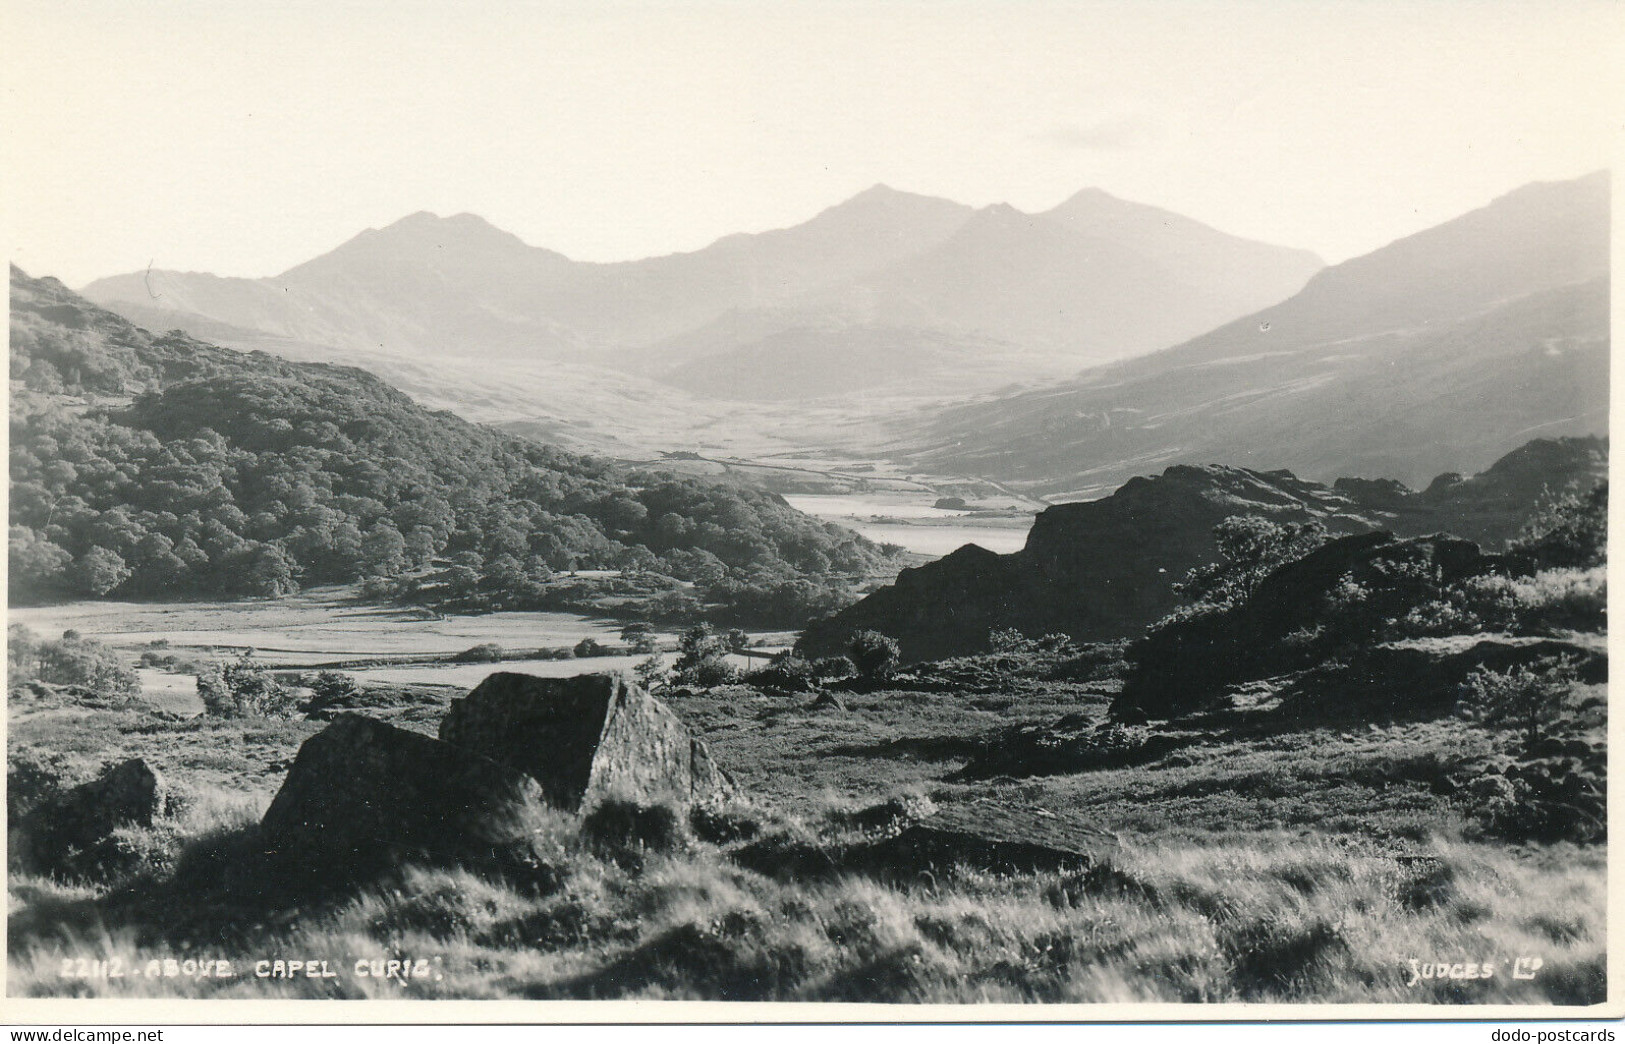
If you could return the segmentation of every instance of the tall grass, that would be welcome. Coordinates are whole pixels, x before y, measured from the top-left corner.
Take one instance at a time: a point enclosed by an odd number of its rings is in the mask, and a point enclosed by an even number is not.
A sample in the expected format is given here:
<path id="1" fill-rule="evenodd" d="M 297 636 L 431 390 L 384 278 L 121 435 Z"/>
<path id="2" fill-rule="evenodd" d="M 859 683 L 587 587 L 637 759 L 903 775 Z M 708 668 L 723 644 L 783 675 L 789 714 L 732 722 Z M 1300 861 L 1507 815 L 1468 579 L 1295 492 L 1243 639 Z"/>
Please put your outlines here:
<path id="1" fill-rule="evenodd" d="M 12 992 L 216 996 L 648 998 L 926 1002 L 1033 1001 L 1351 1001 L 1580 1004 L 1600 1001 L 1604 993 L 1604 859 L 1600 850 L 1562 846 L 1521 853 L 1439 836 L 1404 858 L 1346 839 L 1335 841 L 1267 834 L 1204 845 L 1125 845 L 1105 860 L 1072 872 L 1005 876 L 960 870 L 913 884 L 887 884 L 856 875 L 809 882 L 766 878 L 730 863 L 725 850 L 685 837 L 678 843 L 639 843 L 640 860 L 626 860 L 622 830 L 582 838 L 563 817 L 545 818 L 536 831 L 557 872 L 540 890 L 454 868 L 415 867 L 347 896 L 305 903 L 294 912 L 260 911 L 245 929 L 190 939 L 190 949 L 240 961 L 237 979 L 65 981 L 58 976 L 63 956 L 148 958 L 174 955 L 163 908 L 91 889 L 26 878 L 12 883 Z M 178 859 L 171 879 L 143 882 L 154 896 L 181 882 L 166 902 L 205 906 L 216 900 L 246 914 L 255 894 L 226 895 L 196 874 L 199 866 L 219 866 L 194 849 Z M 252 960 L 282 955 L 329 961 L 337 978 L 274 980 L 253 977 Z M 356 976 L 356 960 L 425 960 L 429 975 L 411 979 Z M 192 845 L 216 850 L 252 828 L 220 813 Z M 1494 964 L 1490 978 L 1418 978 L 1410 961 L 1428 965 Z M 1543 965 L 1534 979 L 1512 979 L 1512 962 L 1538 956 Z"/>

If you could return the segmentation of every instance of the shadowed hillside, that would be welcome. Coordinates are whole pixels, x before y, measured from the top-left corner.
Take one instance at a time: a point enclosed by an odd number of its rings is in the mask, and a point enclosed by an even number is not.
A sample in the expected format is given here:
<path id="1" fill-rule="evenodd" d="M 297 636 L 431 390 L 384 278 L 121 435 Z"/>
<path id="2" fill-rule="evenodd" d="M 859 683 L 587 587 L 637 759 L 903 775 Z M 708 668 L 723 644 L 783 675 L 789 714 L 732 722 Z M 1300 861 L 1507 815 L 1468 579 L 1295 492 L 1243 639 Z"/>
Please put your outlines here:
<path id="1" fill-rule="evenodd" d="M 1332 486 L 1300 480 L 1285 471 L 1261 472 L 1221 465 L 1173 466 L 1157 477 L 1132 479 L 1108 498 L 1052 507 L 1038 516 L 1023 550 L 1003 557 L 970 544 L 936 562 L 902 572 L 895 583 L 806 630 L 800 646 L 813 656 L 842 652 L 853 632 L 871 628 L 898 639 L 906 659 L 930 659 L 985 650 L 991 630 L 1012 628 L 1032 636 L 1055 632 L 1081 640 L 1110 640 L 1130 636 L 1177 605 L 1175 586 L 1192 569 L 1218 560 L 1213 527 L 1230 516 L 1251 516 L 1285 524 L 1318 524 L 1334 535 L 1386 530 L 1406 535 L 1447 532 L 1495 547 L 1514 537 L 1557 492 L 1588 489 L 1607 476 L 1606 445 L 1598 438 L 1533 441 L 1475 477 L 1445 475 L 1419 493 L 1393 481 L 1341 480 Z"/>

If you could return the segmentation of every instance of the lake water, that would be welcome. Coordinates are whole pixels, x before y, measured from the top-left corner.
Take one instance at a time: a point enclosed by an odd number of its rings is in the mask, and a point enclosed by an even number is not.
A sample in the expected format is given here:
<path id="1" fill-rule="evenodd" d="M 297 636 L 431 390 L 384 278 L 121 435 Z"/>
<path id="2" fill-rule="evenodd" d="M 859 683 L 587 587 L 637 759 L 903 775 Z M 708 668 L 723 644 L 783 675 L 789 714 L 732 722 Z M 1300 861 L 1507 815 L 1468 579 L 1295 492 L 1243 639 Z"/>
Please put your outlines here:
<path id="1" fill-rule="evenodd" d="M 1022 549 L 1032 524 L 1032 517 L 973 518 L 964 512 L 935 508 L 933 495 L 879 494 L 872 496 L 850 495 L 788 495 L 784 499 L 797 509 L 855 531 L 874 542 L 895 544 L 917 553 L 941 558 L 969 542 L 1003 555 Z"/>

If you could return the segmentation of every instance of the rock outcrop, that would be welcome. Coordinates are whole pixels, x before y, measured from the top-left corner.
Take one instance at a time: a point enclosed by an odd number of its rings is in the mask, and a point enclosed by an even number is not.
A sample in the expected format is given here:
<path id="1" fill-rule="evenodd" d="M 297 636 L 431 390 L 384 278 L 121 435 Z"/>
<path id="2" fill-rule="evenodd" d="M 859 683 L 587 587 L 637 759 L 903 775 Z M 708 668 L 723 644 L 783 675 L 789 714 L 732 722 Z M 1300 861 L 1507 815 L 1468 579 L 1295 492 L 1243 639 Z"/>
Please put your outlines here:
<path id="1" fill-rule="evenodd" d="M 544 678 L 509 672 L 492 674 L 465 698 L 453 703 L 438 732 L 443 742 L 499 762 L 537 781 L 551 804 L 572 811 L 610 794 L 645 801 L 668 799 L 689 802 L 724 796 L 732 787 L 705 747 L 663 703 L 619 674 L 596 674 L 565 678 Z"/>
<path id="2" fill-rule="evenodd" d="M 1156 719 L 1194 710 L 1228 685 L 1310 668 L 1331 658 L 1330 648 L 1369 647 L 1375 640 L 1365 632 L 1377 626 L 1384 607 L 1413 604 L 1419 597 L 1413 577 L 1432 576 L 1443 585 L 1494 570 L 1499 562 L 1470 542 L 1440 535 L 1401 540 L 1384 531 L 1336 539 L 1264 577 L 1244 604 L 1230 611 L 1206 613 L 1165 625 L 1136 644 L 1130 652 L 1134 667 L 1113 709 L 1133 708 Z M 1353 589 L 1351 594 L 1338 593 L 1345 585 Z"/>
<path id="3" fill-rule="evenodd" d="M 292 864 L 336 878 L 351 878 L 389 868 L 411 858 L 437 862 L 503 860 L 512 847 L 524 844 L 525 826 L 519 811 L 527 801 L 541 799 L 540 787 L 523 773 L 462 748 L 354 713 L 345 713 L 302 745 L 284 782 L 261 822 L 268 847 Z"/>
<path id="4" fill-rule="evenodd" d="M 1039 514 L 1023 550 L 1000 556 L 971 544 L 938 561 L 900 573 L 895 583 L 805 630 L 798 648 L 809 657 L 843 653 L 852 633 L 872 628 L 899 640 L 903 660 L 912 661 L 987 651 L 989 630 L 1013 627 L 1032 637 L 1059 632 L 1081 641 L 1105 641 L 1134 636 L 1177 606 L 1174 586 L 1191 568 L 1219 560 L 1212 528 L 1233 514 L 1261 517 L 1280 523 L 1319 521 L 1334 536 L 1386 531 L 1409 537 L 1443 531 L 1493 547 L 1516 535 L 1552 492 L 1588 489 L 1606 478 L 1606 441 L 1593 438 L 1532 441 L 1473 478 L 1444 477 L 1419 493 L 1394 482 L 1346 479 L 1332 486 L 1299 480 L 1290 473 L 1214 465 L 1168 467 L 1160 476 L 1135 478 L 1104 499 L 1055 506 Z"/>

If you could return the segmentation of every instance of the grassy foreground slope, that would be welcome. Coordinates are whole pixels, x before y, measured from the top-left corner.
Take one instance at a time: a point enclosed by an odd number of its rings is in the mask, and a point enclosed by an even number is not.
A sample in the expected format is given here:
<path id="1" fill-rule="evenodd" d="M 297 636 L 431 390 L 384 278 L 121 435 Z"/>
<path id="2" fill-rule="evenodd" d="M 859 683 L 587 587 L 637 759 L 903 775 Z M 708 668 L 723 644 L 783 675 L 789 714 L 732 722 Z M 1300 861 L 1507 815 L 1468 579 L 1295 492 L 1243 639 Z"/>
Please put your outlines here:
<path id="1" fill-rule="evenodd" d="M 164 718 L 133 702 L 93 714 L 12 700 L 11 766 L 67 782 L 88 777 L 102 760 L 142 755 L 167 775 L 180 798 L 153 828 L 125 828 L 95 875 L 11 875 L 10 981 L 13 994 L 362 997 L 653 998 L 915 1002 L 1281 1001 L 1592 1004 L 1605 995 L 1605 852 L 1593 844 L 1507 845 L 1476 819 L 1470 768 L 1500 744 L 1495 733 L 1460 719 L 1307 727 L 1246 723 L 1178 727 L 1149 755 L 1055 771 L 984 776 L 970 769 L 990 751 L 1009 750 L 1011 731 L 1046 727 L 1059 711 L 1095 730 L 1122 684 L 1110 664 L 1065 681 L 1053 661 L 990 657 L 935 665 L 873 686 L 851 685 L 833 701 L 756 684 L 669 692 L 668 698 L 752 799 L 683 816 L 659 806 L 609 805 L 583 818 L 528 808 L 540 873 L 523 879 L 420 864 L 355 887 L 295 888 L 261 857 L 257 823 L 297 745 L 322 722 Z M 947 821 L 973 831 L 1032 839 L 1086 855 L 1072 865 L 1024 871 L 965 859 L 879 865 L 855 857 L 914 823 Z M 147 959 L 179 953 L 241 962 L 293 952 L 331 961 L 338 978 L 281 980 L 208 978 L 63 980 L 63 957 Z M 374 715 L 431 733 L 453 691 L 382 691 Z M 434 975 L 404 983 L 350 975 L 355 960 L 426 959 Z M 1436 964 L 1493 964 L 1489 978 L 1434 978 Z M 1542 959 L 1536 979 L 1511 977 L 1518 957 Z"/>

